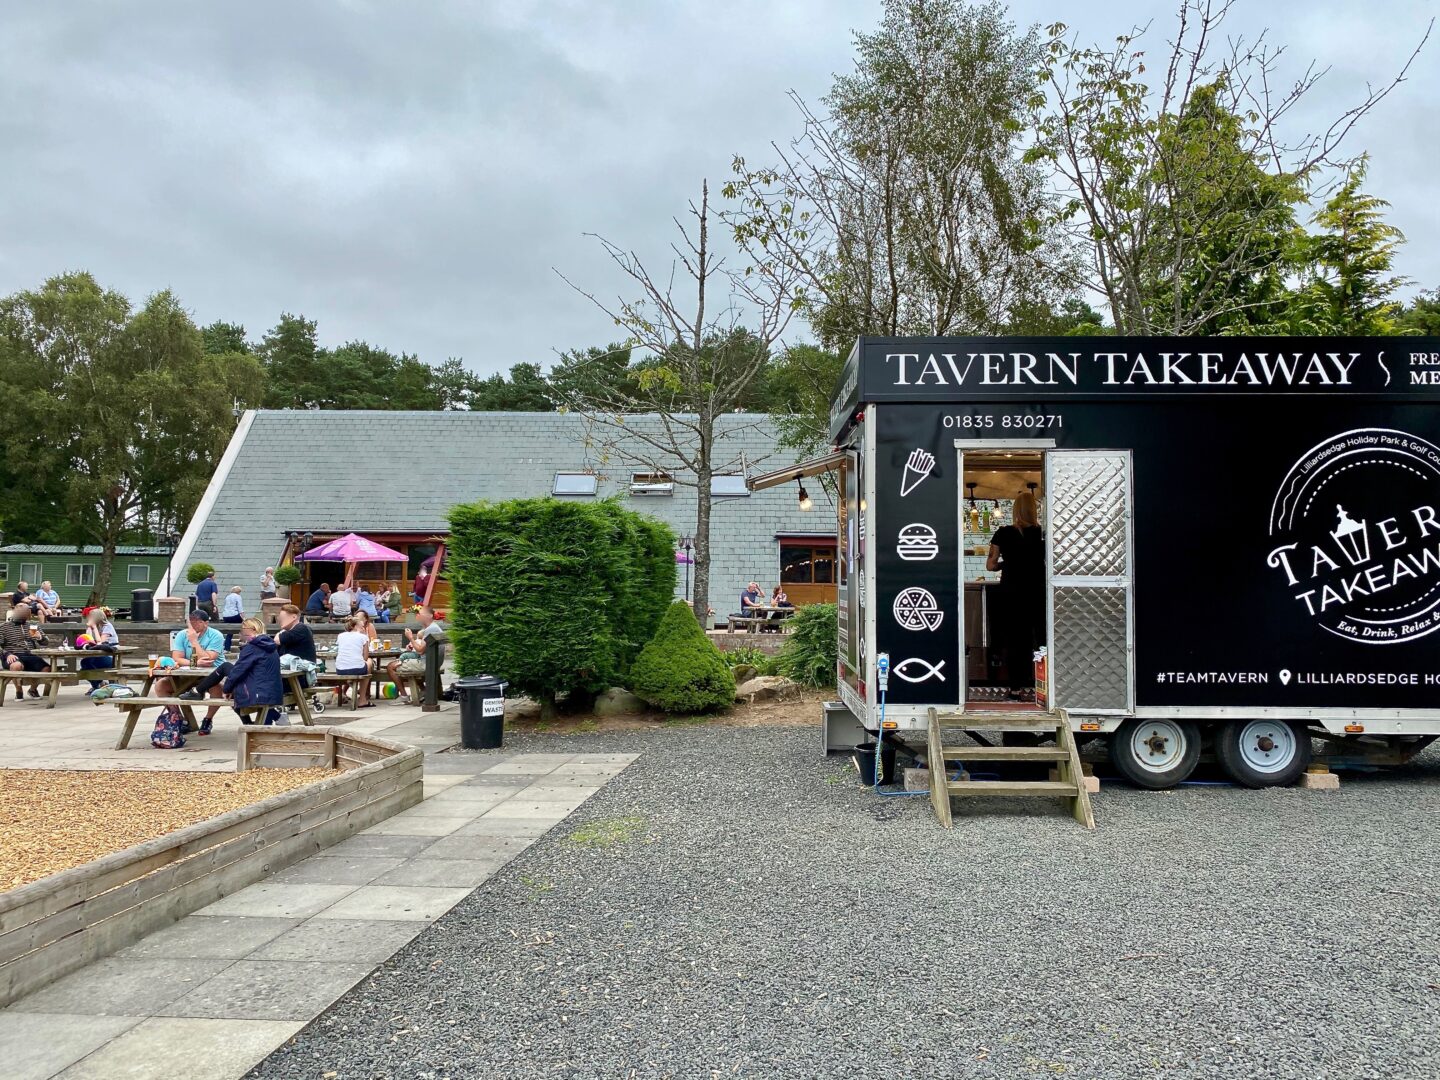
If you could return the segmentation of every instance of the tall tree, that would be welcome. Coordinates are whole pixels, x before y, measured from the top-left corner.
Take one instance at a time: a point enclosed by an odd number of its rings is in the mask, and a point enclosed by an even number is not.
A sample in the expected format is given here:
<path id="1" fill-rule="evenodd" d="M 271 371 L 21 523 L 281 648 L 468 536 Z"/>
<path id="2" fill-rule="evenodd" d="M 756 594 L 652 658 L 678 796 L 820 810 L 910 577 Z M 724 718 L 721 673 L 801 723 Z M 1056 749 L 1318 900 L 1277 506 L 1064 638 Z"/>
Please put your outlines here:
<path id="1" fill-rule="evenodd" d="M 1396 314 L 1396 333 L 1432 337 L 1440 337 L 1440 288 L 1420 292 Z"/>
<path id="2" fill-rule="evenodd" d="M 1085 258 L 1073 285 L 1103 296 L 1118 334 L 1278 333 L 1286 320 L 1287 286 L 1304 243 L 1296 209 L 1343 163 L 1337 157 L 1348 134 L 1404 77 L 1430 30 L 1393 78 L 1381 83 L 1331 121 L 1286 140 L 1281 131 L 1310 106 L 1310 94 L 1325 70 L 1312 66 L 1287 85 L 1278 70 L 1283 49 L 1270 45 L 1264 34 L 1255 40 L 1223 35 L 1222 26 L 1235 0 L 1180 0 L 1174 37 L 1158 63 L 1145 51 L 1143 27 L 1119 36 L 1112 46 L 1080 46 L 1061 22 L 1050 26 L 1041 87 L 1030 99 L 1035 142 L 1028 160 L 1050 163 L 1061 207 L 1054 220 Z M 1159 72 L 1153 87 L 1146 70 Z"/>
<path id="3" fill-rule="evenodd" d="M 498 373 L 476 381 L 470 408 L 481 411 L 554 411 L 552 391 L 538 364 L 530 363 L 517 363 L 510 368 L 509 377 Z"/>
<path id="4" fill-rule="evenodd" d="M 604 250 L 638 296 L 610 303 L 576 287 L 630 336 L 628 342 L 642 359 L 611 380 L 594 380 L 560 363 L 551 386 L 564 389 L 563 403 L 587 419 L 590 441 L 602 454 L 649 471 L 668 473 L 677 484 L 694 487 L 696 494 L 694 613 L 703 625 L 707 616 L 710 566 L 711 482 L 715 473 L 739 468 L 739 454 L 726 445 L 744 430 L 742 424 L 720 422 L 750 391 L 792 318 L 793 308 L 786 298 L 792 282 L 782 271 L 761 278 L 727 268 L 711 247 L 708 184 L 703 183 L 699 203 L 690 203 L 691 225 L 675 223 L 681 239 L 671 247 L 677 262 L 664 273 L 653 273 L 638 255 L 601 238 Z"/>
<path id="5" fill-rule="evenodd" d="M 1366 336 L 1396 334 L 1401 307 L 1394 295 L 1408 282 L 1392 272 L 1395 252 L 1405 239 L 1401 231 L 1383 219 L 1388 202 L 1362 191 L 1368 159 L 1363 156 L 1313 220 L 1320 230 L 1306 245 L 1310 265 L 1299 303 L 1306 315 L 1305 332 L 1327 335 Z"/>
<path id="6" fill-rule="evenodd" d="M 122 294 L 102 289 L 89 273 L 72 273 L 50 279 L 40 290 L 19 293 L 0 301 L 0 368 L 17 391 L 15 422 L 5 436 L 6 460 L 19 462 L 24 472 L 64 496 L 60 506 L 81 541 L 99 544 L 102 553 L 90 599 L 95 602 L 107 592 L 117 545 L 133 530 L 168 513 L 175 522 L 189 518 L 233 430 L 232 400 L 250 404 L 259 380 L 259 366 L 218 365 L 205 357 L 202 336 L 172 293 L 158 292 L 134 315 Z"/>
<path id="7" fill-rule="evenodd" d="M 998 2 L 970 5 L 961 0 L 886 0 L 879 30 L 857 35 L 855 70 L 835 79 L 821 115 L 794 94 L 805 131 L 787 147 L 774 146 L 776 163 L 756 168 L 737 156 L 725 194 L 736 202 L 725 217 L 758 272 L 786 285 L 788 297 L 809 320 L 823 347 L 847 352 L 857 335 L 995 333 L 1011 323 L 1015 309 L 1056 298 L 1066 253 L 1041 228 L 1053 212 L 1043 171 L 1024 159 L 1023 122 L 1041 56 L 1037 32 L 1017 32 Z"/>
<path id="8" fill-rule="evenodd" d="M 223 355 L 231 353 L 249 354 L 254 351 L 246 339 L 244 326 L 217 320 L 201 329 L 204 351 L 209 355 Z"/>
<path id="9" fill-rule="evenodd" d="M 265 372 L 264 406 L 268 408 L 317 408 L 325 395 L 322 386 L 316 323 L 301 316 L 284 313 L 275 327 L 265 335 L 258 350 Z"/>

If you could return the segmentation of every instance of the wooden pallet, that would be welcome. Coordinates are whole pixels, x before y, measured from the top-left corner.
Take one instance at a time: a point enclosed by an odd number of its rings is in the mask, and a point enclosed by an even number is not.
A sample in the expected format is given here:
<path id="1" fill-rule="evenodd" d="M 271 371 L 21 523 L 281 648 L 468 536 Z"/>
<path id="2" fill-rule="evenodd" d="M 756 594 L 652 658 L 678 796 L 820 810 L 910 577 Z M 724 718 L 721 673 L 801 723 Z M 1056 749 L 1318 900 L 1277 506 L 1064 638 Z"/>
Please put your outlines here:
<path id="1" fill-rule="evenodd" d="M 1066 798 L 1076 820 L 1087 828 L 1094 829 L 1094 819 L 1073 734 L 1065 710 L 1019 715 L 1013 712 L 963 712 L 942 716 L 933 708 L 928 711 L 928 763 L 931 777 L 930 796 L 937 819 L 946 828 L 953 827 L 950 800 L 958 796 L 1038 796 Z M 1053 781 L 950 781 L 946 764 L 951 761 L 978 762 L 1053 762 L 1059 778 Z M 944 747 L 941 732 L 941 723 L 971 731 L 1033 731 L 1039 728 L 1053 730 L 1057 745 L 1034 747 L 980 746 Z"/>

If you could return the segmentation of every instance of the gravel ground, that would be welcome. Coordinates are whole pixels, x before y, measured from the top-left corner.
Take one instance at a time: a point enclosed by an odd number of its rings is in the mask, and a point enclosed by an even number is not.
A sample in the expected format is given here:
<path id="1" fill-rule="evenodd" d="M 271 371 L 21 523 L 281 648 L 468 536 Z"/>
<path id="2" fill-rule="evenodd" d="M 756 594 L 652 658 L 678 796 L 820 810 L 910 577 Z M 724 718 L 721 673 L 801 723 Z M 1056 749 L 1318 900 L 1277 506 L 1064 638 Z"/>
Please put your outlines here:
<path id="1" fill-rule="evenodd" d="M 1098 830 L 1083 831 L 1056 801 L 957 801 L 955 830 L 940 830 L 924 797 L 882 799 L 860 788 L 842 759 L 818 760 L 817 728 L 663 727 L 652 732 L 512 739 L 507 751 L 641 752 L 641 759 L 251 1074 L 261 1078 L 796 1077 L 1132 1077 L 1157 1075 L 1289 1078 L 1440 1076 L 1433 1015 L 1440 1004 L 1440 882 L 1432 830 L 1440 809 L 1440 757 L 1432 752 L 1408 769 L 1344 780 L 1340 792 L 1195 787 L 1150 794 L 1107 783 L 1094 801 Z"/>

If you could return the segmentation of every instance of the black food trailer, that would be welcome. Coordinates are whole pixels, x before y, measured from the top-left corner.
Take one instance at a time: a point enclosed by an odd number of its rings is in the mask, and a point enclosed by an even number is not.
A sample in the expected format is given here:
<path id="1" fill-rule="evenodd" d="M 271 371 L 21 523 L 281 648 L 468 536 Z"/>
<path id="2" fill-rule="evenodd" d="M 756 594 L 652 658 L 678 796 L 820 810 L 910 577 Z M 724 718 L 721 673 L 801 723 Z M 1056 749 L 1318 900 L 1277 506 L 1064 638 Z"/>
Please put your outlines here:
<path id="1" fill-rule="evenodd" d="M 1064 739 L 1106 738 L 1113 766 L 1140 785 L 1161 789 L 1185 781 L 1208 745 L 1234 780 L 1251 787 L 1291 783 L 1311 763 L 1312 736 L 1323 739 L 1330 762 L 1404 762 L 1440 732 L 1440 339 L 861 338 L 848 358 L 832 406 L 832 436 L 840 459 L 839 686 L 844 704 L 870 733 L 924 730 L 940 720 L 964 728 L 1005 713 L 1008 727 L 1065 725 Z M 992 557 L 992 541 L 1033 503 L 1044 539 L 1032 585 L 1001 581 L 1005 560 Z"/>

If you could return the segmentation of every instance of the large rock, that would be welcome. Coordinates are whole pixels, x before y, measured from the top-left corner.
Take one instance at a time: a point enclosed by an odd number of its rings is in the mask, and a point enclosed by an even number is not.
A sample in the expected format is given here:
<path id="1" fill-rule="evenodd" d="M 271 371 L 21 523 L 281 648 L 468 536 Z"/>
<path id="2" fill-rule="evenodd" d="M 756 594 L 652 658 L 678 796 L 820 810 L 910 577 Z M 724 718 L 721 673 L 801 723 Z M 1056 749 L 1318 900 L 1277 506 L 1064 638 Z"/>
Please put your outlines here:
<path id="1" fill-rule="evenodd" d="M 796 682 L 782 676 L 761 676 L 750 679 L 736 688 L 736 700 L 749 702 L 798 699 L 801 695 L 801 688 Z"/>
<path id="2" fill-rule="evenodd" d="M 642 699 L 629 691 L 621 688 L 611 688 L 598 696 L 593 707 L 594 714 L 598 716 L 610 716 L 646 712 L 650 708 Z"/>

